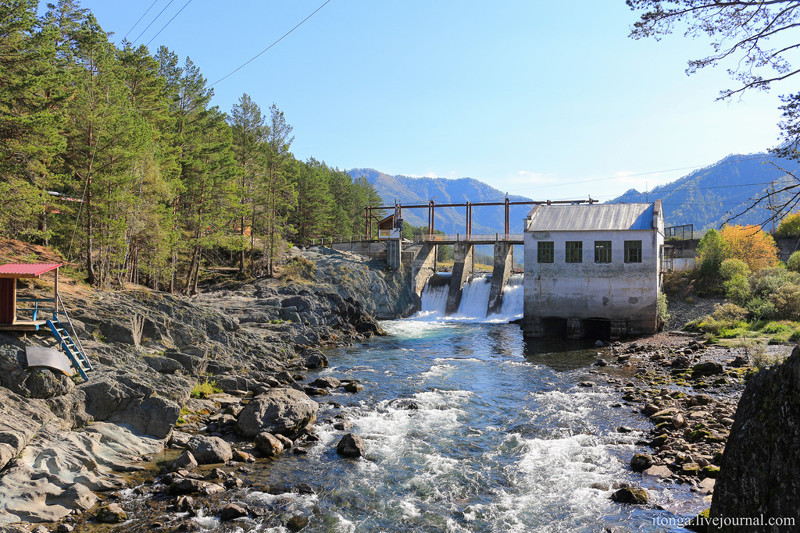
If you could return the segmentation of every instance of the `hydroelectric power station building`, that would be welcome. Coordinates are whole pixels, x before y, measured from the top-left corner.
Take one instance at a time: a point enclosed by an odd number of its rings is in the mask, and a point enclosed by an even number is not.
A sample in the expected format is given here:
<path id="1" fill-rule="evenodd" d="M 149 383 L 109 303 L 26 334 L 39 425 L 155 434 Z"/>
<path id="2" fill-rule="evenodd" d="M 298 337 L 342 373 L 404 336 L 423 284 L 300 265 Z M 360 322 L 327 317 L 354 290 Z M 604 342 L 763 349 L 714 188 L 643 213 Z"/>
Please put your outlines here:
<path id="1" fill-rule="evenodd" d="M 584 337 L 611 338 L 654 333 L 657 329 L 657 303 L 661 285 L 661 268 L 664 239 L 664 224 L 661 200 L 652 203 L 616 204 L 536 205 L 525 219 L 524 240 L 524 329 L 526 336 L 535 337 L 553 334 L 576 338 Z"/>

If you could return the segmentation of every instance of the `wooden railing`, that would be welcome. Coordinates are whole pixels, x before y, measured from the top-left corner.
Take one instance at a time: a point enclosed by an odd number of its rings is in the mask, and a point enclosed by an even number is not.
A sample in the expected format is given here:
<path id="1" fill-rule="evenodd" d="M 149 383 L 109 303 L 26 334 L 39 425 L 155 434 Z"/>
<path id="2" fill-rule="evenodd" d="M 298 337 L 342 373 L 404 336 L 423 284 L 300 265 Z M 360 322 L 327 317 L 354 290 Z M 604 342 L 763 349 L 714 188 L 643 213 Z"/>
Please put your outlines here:
<path id="1" fill-rule="evenodd" d="M 45 320 L 54 314 L 56 309 L 54 298 L 17 298 L 17 312 L 31 313 L 31 320 L 35 321 L 40 320 Z M 48 314 L 45 318 L 39 318 L 42 313 Z M 29 304 L 21 307 L 18 303 Z M 48 305 L 40 306 L 40 303 L 53 305 Z"/>

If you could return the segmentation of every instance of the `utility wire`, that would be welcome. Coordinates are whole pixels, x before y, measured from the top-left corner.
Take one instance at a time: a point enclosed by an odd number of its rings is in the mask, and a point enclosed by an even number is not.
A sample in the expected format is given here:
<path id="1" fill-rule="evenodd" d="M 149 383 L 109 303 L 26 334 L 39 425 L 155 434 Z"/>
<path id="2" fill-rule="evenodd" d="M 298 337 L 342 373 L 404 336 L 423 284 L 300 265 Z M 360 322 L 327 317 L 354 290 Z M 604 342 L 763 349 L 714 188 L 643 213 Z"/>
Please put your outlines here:
<path id="1" fill-rule="evenodd" d="M 132 43 L 133 45 L 152 25 L 174 1 L 175 0 L 170 0 L 168 3 L 144 29 L 136 38 Z"/>
<path id="2" fill-rule="evenodd" d="M 226 75 L 208 86 L 212 87 L 231 76 L 256 59 L 265 53 L 293 32 L 304 23 L 312 17 L 330 2 L 332 0 L 327 0 L 304 19 L 279 38 L 253 57 Z"/>
<path id="3" fill-rule="evenodd" d="M 158 1 L 159 0 L 154 0 L 152 3 L 136 22 L 126 33 L 123 38 L 125 41 L 128 35 L 141 21 Z"/>
<path id="4" fill-rule="evenodd" d="M 147 42 L 145 46 L 149 46 L 152 41 L 175 19 L 189 4 L 193 0 L 188 0 L 184 5 L 159 31 Z"/>

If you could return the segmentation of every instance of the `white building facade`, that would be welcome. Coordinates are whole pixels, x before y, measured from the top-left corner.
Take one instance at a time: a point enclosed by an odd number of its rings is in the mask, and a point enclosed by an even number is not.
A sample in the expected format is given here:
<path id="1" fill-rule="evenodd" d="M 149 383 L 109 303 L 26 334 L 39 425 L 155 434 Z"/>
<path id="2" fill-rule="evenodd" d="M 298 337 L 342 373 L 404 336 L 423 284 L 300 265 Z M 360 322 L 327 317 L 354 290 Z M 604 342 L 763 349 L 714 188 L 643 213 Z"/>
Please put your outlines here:
<path id="1" fill-rule="evenodd" d="M 663 213 L 660 200 L 649 204 L 536 205 L 525 220 L 524 249 L 525 272 L 524 283 L 524 330 L 526 336 L 537 337 L 550 334 L 571 337 L 615 338 L 654 333 L 658 326 L 658 296 L 661 289 L 661 268 L 664 238 Z"/>

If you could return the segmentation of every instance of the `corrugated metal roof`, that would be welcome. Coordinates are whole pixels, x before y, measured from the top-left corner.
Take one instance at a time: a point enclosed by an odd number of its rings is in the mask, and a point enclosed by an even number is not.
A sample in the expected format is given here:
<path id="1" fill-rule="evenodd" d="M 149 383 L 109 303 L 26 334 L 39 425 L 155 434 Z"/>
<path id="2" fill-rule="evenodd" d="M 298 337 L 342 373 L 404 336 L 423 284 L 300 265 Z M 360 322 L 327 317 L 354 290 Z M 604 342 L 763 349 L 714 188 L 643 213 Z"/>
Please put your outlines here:
<path id="1" fill-rule="evenodd" d="M 530 220 L 527 227 L 527 231 L 592 231 L 615 230 L 652 230 L 654 204 L 634 203 L 636 204 L 604 204 L 582 205 L 539 205 L 533 208 L 529 216 Z"/>
<path id="2" fill-rule="evenodd" d="M 10 264 L 0 265 L 0 277 L 7 278 L 12 278 L 37 277 L 44 273 L 48 272 L 64 265 L 61 263 L 12 263 Z"/>

